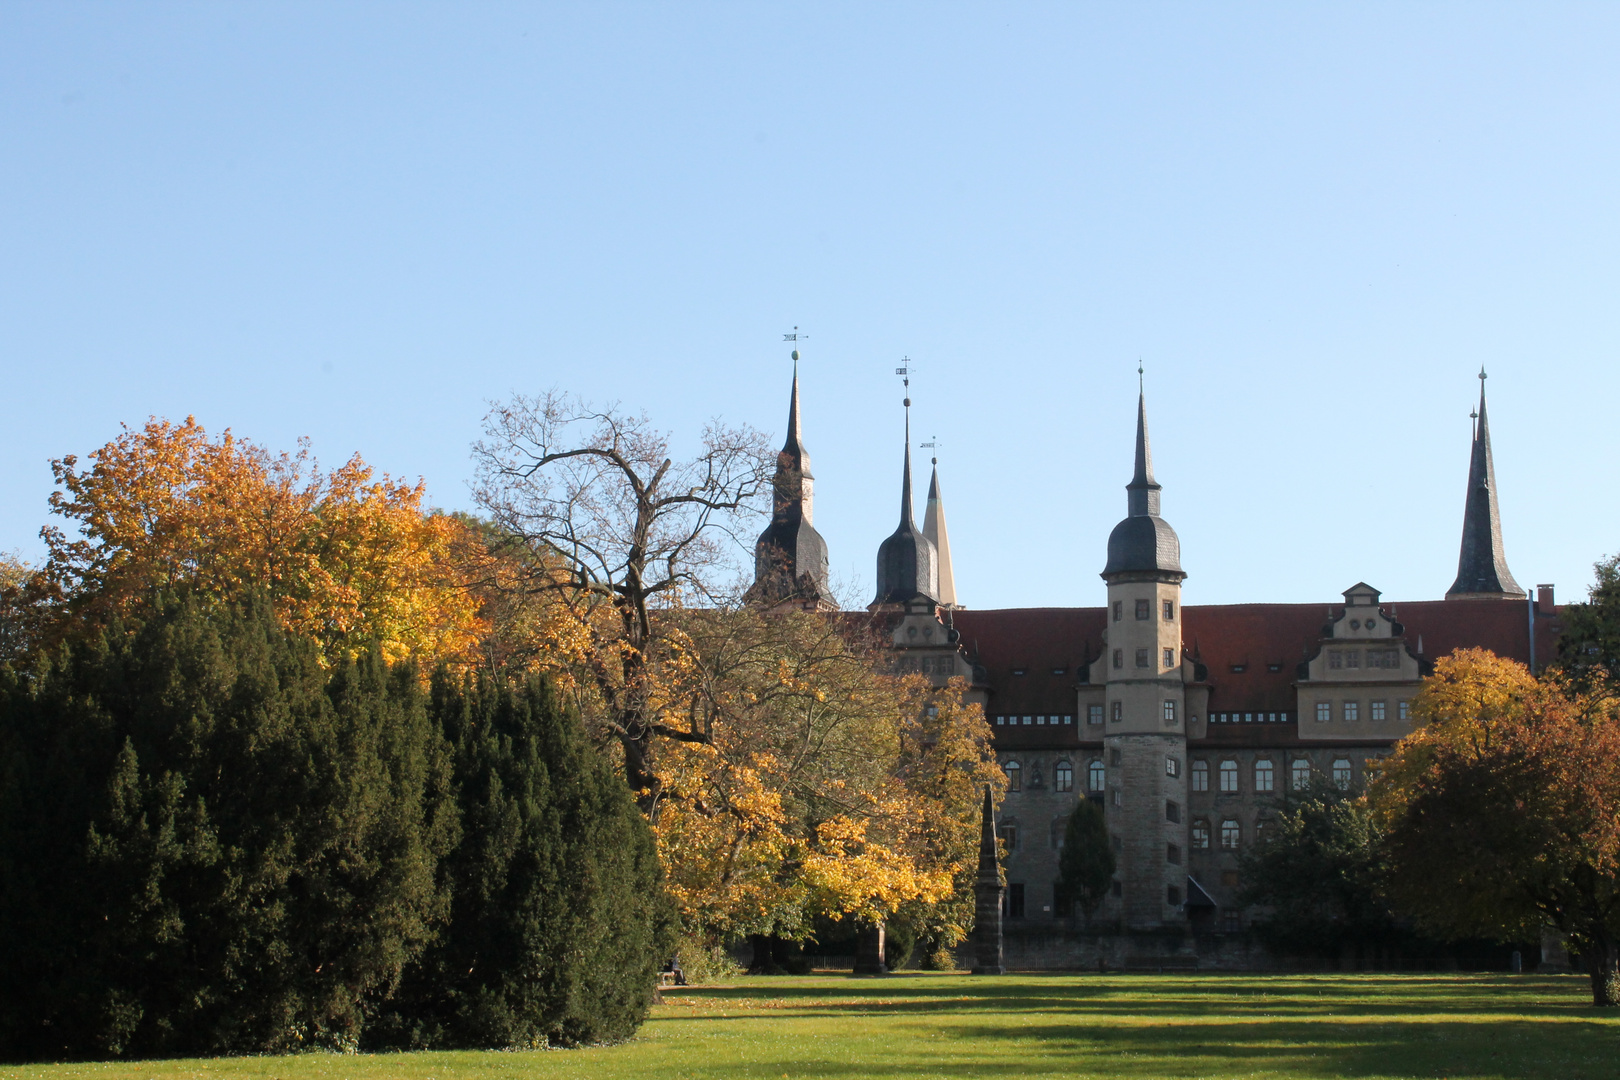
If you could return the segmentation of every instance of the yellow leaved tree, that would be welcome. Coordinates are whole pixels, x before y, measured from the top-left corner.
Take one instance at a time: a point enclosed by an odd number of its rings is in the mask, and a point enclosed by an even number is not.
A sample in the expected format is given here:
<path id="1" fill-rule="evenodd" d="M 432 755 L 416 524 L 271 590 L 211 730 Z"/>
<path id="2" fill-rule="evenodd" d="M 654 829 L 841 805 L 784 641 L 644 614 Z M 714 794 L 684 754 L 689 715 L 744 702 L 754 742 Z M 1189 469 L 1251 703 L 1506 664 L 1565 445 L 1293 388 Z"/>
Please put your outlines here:
<path id="1" fill-rule="evenodd" d="M 215 439 L 191 417 L 181 424 L 154 418 L 139 429 L 129 429 L 90 455 L 87 469 L 71 455 L 51 463 L 59 490 L 51 494 L 51 511 L 73 524 L 43 529 L 49 558 L 31 583 L 37 640 L 49 643 L 136 613 L 163 589 L 186 585 L 226 598 L 255 593 L 268 597 L 285 627 L 320 642 L 330 659 L 378 644 L 391 661 L 412 655 L 428 660 L 468 655 L 479 639 L 478 605 L 457 568 L 476 541 L 458 520 L 424 509 L 425 486 L 380 478 L 357 456 L 328 473 L 320 469 L 303 443 L 296 454 L 276 454 L 227 432 Z"/>

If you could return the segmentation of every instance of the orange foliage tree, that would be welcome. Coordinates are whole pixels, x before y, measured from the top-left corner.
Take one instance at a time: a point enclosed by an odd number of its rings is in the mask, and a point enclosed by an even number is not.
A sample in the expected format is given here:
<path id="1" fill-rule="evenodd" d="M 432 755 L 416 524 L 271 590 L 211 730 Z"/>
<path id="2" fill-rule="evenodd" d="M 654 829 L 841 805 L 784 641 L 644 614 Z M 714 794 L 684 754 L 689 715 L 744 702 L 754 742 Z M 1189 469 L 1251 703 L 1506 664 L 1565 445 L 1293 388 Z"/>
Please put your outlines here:
<path id="1" fill-rule="evenodd" d="M 1369 796 L 1385 827 L 1386 884 L 1393 901 L 1427 928 L 1452 937 L 1482 936 L 1505 940 L 1534 938 L 1545 923 L 1555 926 L 1588 962 L 1595 1005 L 1614 1006 L 1620 996 L 1620 716 L 1612 702 L 1578 694 L 1557 676 L 1537 681 L 1523 666 L 1481 650 L 1463 650 L 1442 659 L 1413 703 L 1422 727 L 1400 743 L 1370 788 Z"/>
<path id="2" fill-rule="evenodd" d="M 476 601 L 459 579 L 457 549 L 472 542 L 464 525 L 450 517 L 424 511 L 424 485 L 377 478 L 358 455 L 330 473 L 320 470 L 303 442 L 296 454 L 276 454 L 227 432 L 215 440 L 190 416 L 181 425 L 155 418 L 92 452 L 87 470 L 71 455 L 51 463 L 59 490 L 51 494 L 51 511 L 75 526 L 43 529 L 49 557 L 31 585 L 40 619 L 39 637 L 48 642 L 140 612 L 159 591 L 186 584 L 228 598 L 256 591 L 270 598 L 284 626 L 320 642 L 328 658 L 378 645 L 391 661 L 411 655 L 427 659 L 463 656 L 477 643 L 480 626 Z"/>

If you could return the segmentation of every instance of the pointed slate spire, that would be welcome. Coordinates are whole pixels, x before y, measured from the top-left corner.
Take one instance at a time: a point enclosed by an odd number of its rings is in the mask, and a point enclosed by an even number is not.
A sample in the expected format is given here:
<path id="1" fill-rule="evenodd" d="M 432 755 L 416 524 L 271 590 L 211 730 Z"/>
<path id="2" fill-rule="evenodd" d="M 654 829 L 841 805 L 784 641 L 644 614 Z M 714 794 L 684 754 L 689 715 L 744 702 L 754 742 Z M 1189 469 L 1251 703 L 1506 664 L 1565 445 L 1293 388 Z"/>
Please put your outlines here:
<path id="1" fill-rule="evenodd" d="M 979 866 L 975 884 L 976 912 L 974 939 L 975 964 L 972 974 L 1001 974 L 1005 972 L 1003 956 L 1002 915 L 1001 909 L 1003 893 L 998 856 L 995 819 L 991 788 L 987 783 L 984 790 L 981 819 L 981 838 Z"/>
<path id="2" fill-rule="evenodd" d="M 1446 594 L 1446 598 L 1499 598 L 1524 599 L 1527 593 L 1517 585 L 1505 561 L 1485 398 L 1485 371 L 1481 368 L 1480 398 L 1473 435 L 1467 493 L 1457 578 Z"/>
<path id="3" fill-rule="evenodd" d="M 937 457 L 932 459 L 933 467 L 925 512 L 923 533 L 934 546 L 937 558 L 938 602 L 946 608 L 954 608 L 958 606 L 956 597 L 944 506 L 939 490 Z"/>
<path id="4" fill-rule="evenodd" d="M 906 399 L 905 443 L 900 520 L 898 527 L 880 546 L 877 562 L 877 593 L 873 605 L 906 604 L 915 601 L 937 602 L 938 583 L 936 554 L 932 542 L 915 526 L 912 503 L 911 464 L 909 437 L 909 410 L 910 400 Z"/>
<path id="5" fill-rule="evenodd" d="M 809 454 L 802 440 L 798 370 L 799 352 L 795 349 L 792 354 L 794 366 L 786 439 L 778 457 L 774 481 L 772 520 L 756 541 L 756 579 L 751 593 L 753 600 L 772 605 L 792 598 L 815 602 L 827 595 L 828 555 L 826 543 L 813 526 L 813 482 Z"/>
<path id="6" fill-rule="evenodd" d="M 1145 393 L 1139 389 L 1139 396 L 1133 478 L 1127 486 L 1128 500 L 1128 515 L 1113 529 L 1108 542 L 1108 560 L 1102 575 L 1107 580 L 1118 574 L 1148 574 L 1178 581 L 1185 577 L 1179 562 L 1179 539 L 1172 527 L 1160 517 L 1161 486 L 1154 478 L 1145 407 Z"/>

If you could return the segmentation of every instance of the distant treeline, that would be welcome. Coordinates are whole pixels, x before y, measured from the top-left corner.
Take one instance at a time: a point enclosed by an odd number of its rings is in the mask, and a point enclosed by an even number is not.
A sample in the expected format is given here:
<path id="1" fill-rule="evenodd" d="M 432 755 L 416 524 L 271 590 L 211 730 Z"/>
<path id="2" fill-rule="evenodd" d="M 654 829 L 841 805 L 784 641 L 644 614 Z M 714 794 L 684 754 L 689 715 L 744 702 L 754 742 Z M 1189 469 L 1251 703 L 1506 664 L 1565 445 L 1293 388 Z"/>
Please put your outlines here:
<path id="1" fill-rule="evenodd" d="M 377 651 L 326 664 L 317 638 L 288 631 L 263 599 L 229 603 L 193 591 L 167 594 L 144 616 L 0 674 L 0 1057 L 13 1060 L 284 1051 L 301 1047 L 472 1047 L 574 1044 L 627 1037 L 647 1015 L 660 962 L 672 949 L 674 913 L 664 891 L 652 833 L 623 782 L 588 742 L 578 718 L 544 679 L 421 673 L 408 662 L 389 664 Z"/>

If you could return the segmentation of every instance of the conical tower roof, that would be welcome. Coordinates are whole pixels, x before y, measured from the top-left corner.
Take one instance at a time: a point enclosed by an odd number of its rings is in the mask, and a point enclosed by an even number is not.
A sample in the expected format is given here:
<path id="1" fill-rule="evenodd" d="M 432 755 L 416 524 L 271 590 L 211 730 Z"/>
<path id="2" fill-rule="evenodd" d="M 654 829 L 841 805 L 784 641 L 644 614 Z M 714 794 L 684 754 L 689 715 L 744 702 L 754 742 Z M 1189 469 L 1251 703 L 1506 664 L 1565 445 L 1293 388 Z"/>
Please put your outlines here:
<path id="1" fill-rule="evenodd" d="M 898 528 L 880 545 L 877 561 L 877 592 L 873 605 L 904 604 L 920 600 L 938 603 L 937 559 L 933 544 L 916 526 L 913 518 L 908 397 L 907 404 L 900 518 Z"/>
<path id="2" fill-rule="evenodd" d="M 1145 409 L 1145 391 L 1139 397 L 1133 479 L 1128 485 L 1128 515 L 1113 529 L 1108 542 L 1108 560 L 1102 575 L 1105 579 L 1118 574 L 1136 574 L 1173 575 L 1177 581 L 1185 576 L 1179 561 L 1179 538 L 1171 526 L 1160 517 L 1161 486 L 1153 476 L 1152 459 Z"/>
<path id="3" fill-rule="evenodd" d="M 1469 598 L 1499 598 L 1524 599 L 1527 593 L 1517 585 L 1505 560 L 1485 397 L 1485 371 L 1480 372 L 1480 399 L 1473 433 L 1468 484 L 1457 578 L 1446 594 L 1446 599 Z"/>
<path id="4" fill-rule="evenodd" d="M 756 574 L 752 598 L 770 605 L 788 599 L 820 600 L 828 591 L 828 551 L 826 543 L 813 526 L 813 477 L 810 470 L 810 455 L 802 440 L 799 384 L 797 368 L 798 350 L 793 350 L 794 367 L 786 438 L 778 457 L 774 482 L 772 520 L 756 541 Z"/>
<path id="5" fill-rule="evenodd" d="M 943 607 L 952 608 L 958 607 L 954 581 L 945 512 L 938 479 L 937 458 L 934 458 L 925 512 L 923 532 L 935 548 L 937 564 L 938 600 Z"/>

